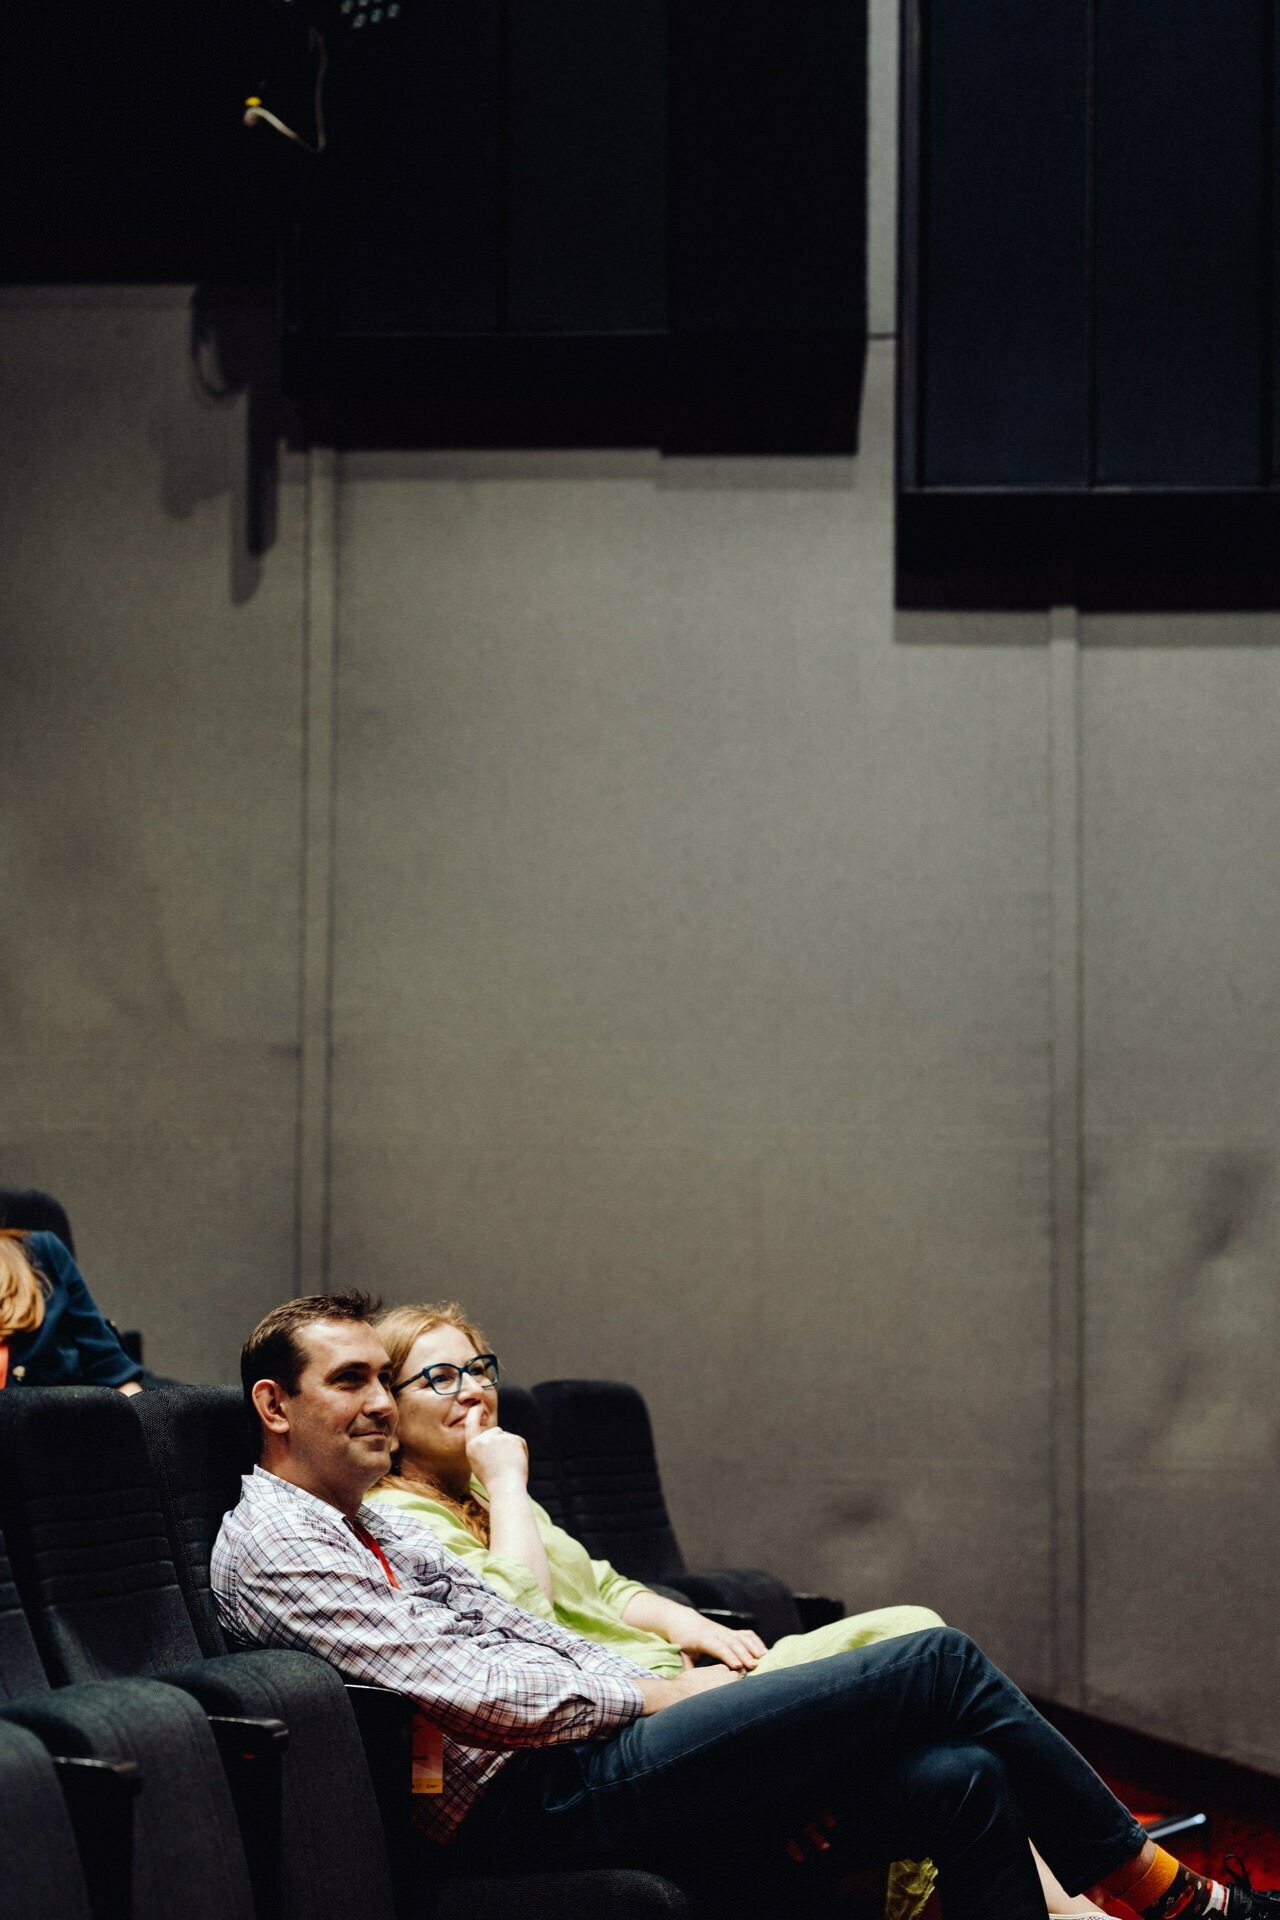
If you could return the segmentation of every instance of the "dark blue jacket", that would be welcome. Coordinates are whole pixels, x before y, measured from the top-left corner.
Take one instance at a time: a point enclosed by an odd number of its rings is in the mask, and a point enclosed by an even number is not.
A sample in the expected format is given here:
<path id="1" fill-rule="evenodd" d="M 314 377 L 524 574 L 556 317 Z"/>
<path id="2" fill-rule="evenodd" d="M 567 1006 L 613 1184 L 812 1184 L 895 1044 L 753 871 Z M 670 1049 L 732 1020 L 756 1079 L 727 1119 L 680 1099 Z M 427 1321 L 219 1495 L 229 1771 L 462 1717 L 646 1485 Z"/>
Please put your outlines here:
<path id="1" fill-rule="evenodd" d="M 100 1313 L 72 1256 L 56 1235 L 38 1230 L 25 1236 L 26 1256 L 51 1285 L 43 1322 L 37 1330 L 10 1334 L 10 1386 L 19 1383 L 36 1386 L 87 1385 L 117 1386 L 142 1374 L 143 1368 L 129 1357 Z"/>

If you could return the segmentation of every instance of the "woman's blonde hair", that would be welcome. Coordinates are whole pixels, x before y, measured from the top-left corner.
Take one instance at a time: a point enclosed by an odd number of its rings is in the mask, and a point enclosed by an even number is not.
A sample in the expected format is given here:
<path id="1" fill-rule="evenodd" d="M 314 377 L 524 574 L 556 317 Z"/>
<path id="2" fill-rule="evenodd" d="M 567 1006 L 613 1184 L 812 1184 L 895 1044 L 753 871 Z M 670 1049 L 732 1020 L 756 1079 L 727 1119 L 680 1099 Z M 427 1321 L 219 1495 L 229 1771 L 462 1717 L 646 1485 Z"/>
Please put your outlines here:
<path id="1" fill-rule="evenodd" d="M 404 1305 L 393 1309 L 374 1323 L 374 1329 L 391 1359 L 393 1380 L 399 1375 L 412 1348 L 420 1337 L 440 1325 L 451 1326 L 462 1332 L 479 1352 L 489 1351 L 487 1336 L 456 1301 Z"/>
<path id="2" fill-rule="evenodd" d="M 393 1309 L 374 1323 L 374 1329 L 387 1351 L 392 1366 L 392 1381 L 396 1380 L 417 1340 L 438 1326 L 451 1326 L 462 1332 L 478 1352 L 489 1351 L 487 1336 L 456 1301 L 404 1305 Z M 442 1488 L 433 1485 L 434 1496 L 455 1513 L 464 1526 L 487 1547 L 489 1539 L 488 1511 L 474 1496 L 460 1502 Z M 393 1488 L 404 1485 L 398 1451 L 392 1469 L 378 1482 L 379 1486 Z"/>
<path id="3" fill-rule="evenodd" d="M 51 1286 L 45 1276 L 32 1264 L 25 1251 L 25 1235 L 16 1229 L 0 1229 L 0 1338 L 18 1332 L 34 1331 L 42 1325 Z"/>

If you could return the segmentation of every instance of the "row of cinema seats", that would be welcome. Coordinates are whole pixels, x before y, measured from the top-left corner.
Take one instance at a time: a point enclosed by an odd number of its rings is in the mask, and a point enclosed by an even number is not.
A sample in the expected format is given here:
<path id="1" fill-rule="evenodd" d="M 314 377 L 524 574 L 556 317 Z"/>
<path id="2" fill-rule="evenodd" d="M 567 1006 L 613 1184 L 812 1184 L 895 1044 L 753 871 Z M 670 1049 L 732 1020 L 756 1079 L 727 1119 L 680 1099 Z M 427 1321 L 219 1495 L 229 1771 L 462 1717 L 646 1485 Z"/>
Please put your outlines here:
<path id="1" fill-rule="evenodd" d="M 0 1912 L 9 1920 L 88 1913 L 92 1920 L 297 1920 L 356 1910 L 364 1920 L 429 1919 L 459 1890 L 440 1862 L 412 1845 L 408 1708 L 396 1695 L 345 1685 L 326 1663 L 292 1651 L 228 1652 L 208 1591 L 209 1552 L 222 1514 L 235 1499 L 250 1447 L 237 1389 L 173 1388 L 129 1400 L 105 1389 L 20 1390 L 0 1397 Z M 609 1547 L 628 1572 L 624 1535 L 663 1555 L 662 1570 L 684 1577 L 654 1462 L 639 1474 L 635 1448 L 605 1447 L 613 1466 L 590 1475 L 582 1452 L 556 1453 L 555 1438 L 573 1434 L 571 1382 L 526 1393 L 504 1389 L 503 1419 L 531 1430 L 543 1497 L 569 1525 Z M 684 1891 L 656 1875 L 625 1870 L 503 1877 L 499 1861 L 491 1878 L 468 1878 L 464 1898 L 473 1920 L 540 1920 L 571 1911 L 582 1920 L 649 1920 L 692 1911 Z M 769 1580 L 753 1573 L 726 1575 L 716 1594 L 740 1599 Z M 588 1395 L 618 1393 L 649 1430 L 642 1403 L 631 1389 L 581 1382 Z M 645 1501 L 607 1505 L 600 1490 L 612 1475 Z M 614 1439 L 635 1434 L 619 1419 Z"/>
<path id="2" fill-rule="evenodd" d="M 842 1617 L 843 1603 L 827 1596 L 795 1593 L 778 1576 L 753 1568 L 688 1569 L 666 1507 L 648 1410 L 639 1391 L 628 1384 L 598 1380 L 561 1380 L 542 1383 L 530 1390 L 502 1385 L 501 1423 L 526 1437 L 532 1461 L 531 1491 L 557 1522 L 584 1543 L 593 1557 L 607 1559 L 627 1575 L 714 1614 L 754 1626 L 766 1642 Z"/>

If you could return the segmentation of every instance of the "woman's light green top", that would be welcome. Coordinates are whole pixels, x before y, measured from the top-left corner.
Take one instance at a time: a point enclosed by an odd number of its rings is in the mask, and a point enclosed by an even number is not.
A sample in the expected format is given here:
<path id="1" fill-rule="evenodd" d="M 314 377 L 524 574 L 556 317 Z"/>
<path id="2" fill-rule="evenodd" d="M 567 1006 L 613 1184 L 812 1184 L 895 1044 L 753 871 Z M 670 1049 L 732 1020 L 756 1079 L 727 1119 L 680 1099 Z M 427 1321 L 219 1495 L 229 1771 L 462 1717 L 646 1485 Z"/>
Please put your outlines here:
<path id="1" fill-rule="evenodd" d="M 658 1635 L 626 1624 L 621 1615 L 631 1598 L 645 1589 L 642 1583 L 624 1577 L 605 1560 L 592 1560 L 583 1546 L 556 1525 L 538 1503 L 530 1502 L 551 1572 L 554 1602 L 548 1601 L 534 1577 L 520 1561 L 491 1551 L 475 1537 L 449 1506 L 408 1485 L 376 1488 L 367 1498 L 419 1517 L 453 1553 L 474 1569 L 490 1587 L 534 1615 L 552 1620 L 660 1675 L 672 1675 L 682 1670 L 681 1650 Z M 483 1498 L 484 1487 L 473 1478 L 472 1491 Z"/>

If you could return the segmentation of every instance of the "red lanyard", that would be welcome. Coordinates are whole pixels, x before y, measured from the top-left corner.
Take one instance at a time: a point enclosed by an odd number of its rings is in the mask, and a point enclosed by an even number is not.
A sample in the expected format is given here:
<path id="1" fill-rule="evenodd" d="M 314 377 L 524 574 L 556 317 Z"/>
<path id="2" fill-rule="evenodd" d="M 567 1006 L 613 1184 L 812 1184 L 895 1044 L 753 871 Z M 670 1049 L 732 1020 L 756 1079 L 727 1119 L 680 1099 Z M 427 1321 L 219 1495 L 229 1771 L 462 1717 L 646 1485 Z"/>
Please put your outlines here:
<path id="1" fill-rule="evenodd" d="M 358 1520 L 350 1519 L 348 1523 L 360 1543 L 373 1553 L 381 1564 L 393 1589 L 399 1587 L 399 1582 L 381 1546 L 371 1533 Z"/>
<path id="2" fill-rule="evenodd" d="M 416 1795 L 439 1795 L 443 1790 L 443 1736 L 441 1730 L 428 1720 L 419 1708 L 414 1714 L 412 1734 L 411 1792 Z M 357 1520 L 349 1519 L 348 1523 L 359 1542 L 374 1555 L 381 1564 L 392 1587 L 399 1589 L 399 1582 L 381 1546 L 371 1533 Z"/>

